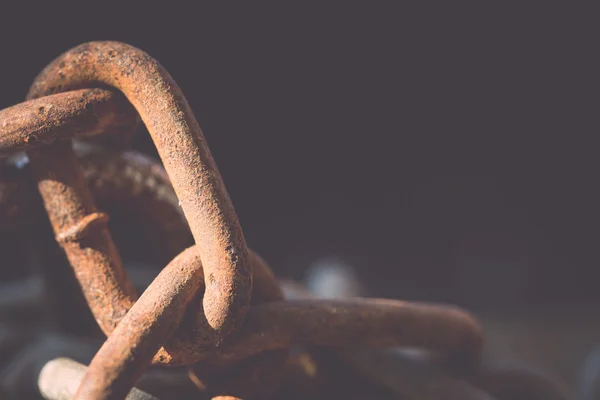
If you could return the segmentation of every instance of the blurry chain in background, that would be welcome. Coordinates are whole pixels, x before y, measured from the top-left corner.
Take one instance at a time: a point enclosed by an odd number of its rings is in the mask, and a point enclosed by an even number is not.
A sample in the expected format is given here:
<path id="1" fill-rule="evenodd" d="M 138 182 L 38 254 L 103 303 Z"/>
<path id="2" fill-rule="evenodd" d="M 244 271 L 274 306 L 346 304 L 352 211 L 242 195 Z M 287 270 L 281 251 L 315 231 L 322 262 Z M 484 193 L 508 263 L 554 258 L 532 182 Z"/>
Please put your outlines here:
<path id="1" fill-rule="evenodd" d="M 276 280 L 268 264 L 246 246 L 237 217 L 199 127 L 180 89 L 158 62 L 138 49 L 114 41 L 83 44 L 60 56 L 37 77 L 27 101 L 0 112 L 0 152 L 7 155 L 0 176 L 0 232 L 17 240 L 1 242 L 3 287 L 0 291 L 0 354 L 3 360 L 0 382 L 3 397 L 60 399 L 255 398 L 543 399 L 573 399 L 568 387 L 558 378 L 521 365 L 503 364 L 483 356 L 480 324 L 469 314 L 454 306 L 363 298 L 365 290 L 353 272 L 338 259 L 324 259 L 313 265 L 305 288 L 299 283 Z M 146 124 L 165 166 L 135 151 L 125 151 L 140 119 Z M 589 362 L 581 390 L 589 392 L 596 382 L 595 362 Z"/>

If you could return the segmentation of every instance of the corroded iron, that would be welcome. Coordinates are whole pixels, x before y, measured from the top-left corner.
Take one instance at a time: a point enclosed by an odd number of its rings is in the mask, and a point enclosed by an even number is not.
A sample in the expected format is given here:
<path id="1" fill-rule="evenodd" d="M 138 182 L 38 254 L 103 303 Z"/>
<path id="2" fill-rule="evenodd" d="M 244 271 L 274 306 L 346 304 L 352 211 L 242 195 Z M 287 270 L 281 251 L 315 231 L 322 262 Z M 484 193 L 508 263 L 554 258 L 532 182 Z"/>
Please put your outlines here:
<path id="1" fill-rule="evenodd" d="M 241 323 L 250 300 L 252 282 L 250 262 L 243 234 L 233 207 L 202 132 L 182 92 L 167 71 L 153 58 L 132 46 L 115 42 L 93 42 L 78 46 L 53 61 L 35 80 L 28 95 L 30 99 L 93 85 L 108 85 L 122 91 L 138 112 L 152 137 L 187 218 L 205 268 L 207 285 L 204 300 L 204 309 L 209 326 L 213 329 L 213 341 L 217 341 L 229 334 Z M 78 185 L 78 168 L 67 145 L 50 147 L 36 155 L 39 186 L 57 237 L 70 240 L 63 245 L 82 282 L 86 279 L 89 290 L 102 291 L 112 304 L 104 301 L 93 309 L 105 332 L 110 334 L 116 322 L 101 313 L 115 315 L 117 323 L 136 300 L 135 294 L 120 268 L 118 256 L 112 247 L 108 233 L 101 228 L 103 217 L 95 212 L 87 191 Z M 78 232 L 87 233 L 89 240 L 96 239 L 97 254 L 90 256 L 79 253 L 71 238 L 77 240 Z M 103 274 L 110 283 L 104 286 L 94 279 L 83 276 L 92 274 L 88 261 L 105 266 Z M 59 205 L 55 196 L 68 190 L 58 182 L 70 182 L 74 189 L 66 194 Z M 77 207 L 57 215 L 56 207 L 65 208 L 69 203 Z M 94 294 L 87 294 L 88 303 L 94 303 Z"/>
<path id="2" fill-rule="evenodd" d="M 182 354 L 196 346 L 210 352 L 212 343 L 209 337 L 202 342 L 196 339 L 191 343 L 183 337 L 172 337 L 171 345 L 164 349 L 160 349 L 161 345 L 183 321 L 186 308 L 202 284 L 202 267 L 198 251 L 194 246 L 184 251 L 169 264 L 156 278 L 104 344 L 92 361 L 77 395 L 81 399 L 118 397 L 127 393 L 153 358 L 162 364 L 171 363 L 173 358 L 169 351 L 172 345 L 178 354 Z M 205 329 L 206 322 L 190 331 L 202 334 Z M 253 263 L 255 269 L 265 266 L 255 257 Z M 259 273 L 260 276 L 270 276 L 266 273 Z M 185 331 L 184 336 L 189 336 L 189 330 Z"/>
<path id="3" fill-rule="evenodd" d="M 70 352 L 76 348 L 78 340 L 58 340 L 60 346 L 46 344 L 31 351 L 2 378 L 15 394 L 21 393 L 20 383 L 39 377 L 40 391 L 50 398 L 105 399 L 154 398 L 155 383 L 169 387 L 169 379 L 211 398 L 267 398 L 284 392 L 286 397 L 328 398 L 312 392 L 334 383 L 349 390 L 336 392 L 339 397 L 353 398 L 352 380 L 382 390 L 373 398 L 456 399 L 550 398 L 569 399 L 571 394 L 555 379 L 524 369 L 496 369 L 481 363 L 483 344 L 482 328 L 471 314 L 455 306 L 357 297 L 358 293 L 339 293 L 328 299 L 313 295 L 300 285 L 278 281 L 266 261 L 248 248 L 231 201 L 198 124 L 179 87 L 158 62 L 140 50 L 118 42 L 94 42 L 78 46 L 54 60 L 33 82 L 27 101 L 0 112 L 0 156 L 26 151 L 27 157 L 0 170 L 0 232 L 33 229 L 32 237 L 48 265 L 42 283 L 55 289 L 72 276 L 81 289 L 55 290 L 57 319 L 80 321 L 84 312 L 71 306 L 80 295 L 108 339 L 96 348 L 87 344 L 76 349 L 93 353 L 88 367 L 66 359 L 55 360 L 57 348 Z M 152 249 L 141 262 L 152 262 L 162 269 L 154 279 L 149 271 L 124 266 L 121 256 L 145 250 L 125 251 L 127 240 L 109 233 L 110 218 L 130 217 L 127 221 L 148 234 Z M 27 310 L 29 324 L 38 317 L 46 295 L 35 278 L 26 281 L 30 290 L 0 298 L 0 317 L 9 319 L 10 310 Z M 123 150 L 141 120 L 147 126 L 164 166 L 135 152 Z M 42 202 L 57 242 L 69 259 L 64 261 L 38 219 Z M 19 328 L 2 329 L 0 340 L 12 346 L 19 337 Z M 418 348 L 429 356 L 419 356 L 389 347 Z M 77 330 L 77 335 L 95 337 L 90 329 Z M 332 366 L 355 378 L 331 374 Z M 68 263 L 73 269 L 60 272 L 60 263 Z M 173 368 L 174 374 L 164 373 L 163 367 Z M 42 201 L 33 195 L 36 184 Z M 360 289 L 357 281 L 346 288 Z"/>
<path id="4" fill-rule="evenodd" d="M 138 123 L 138 117 L 135 111 L 123 95 L 115 91 L 102 89 L 80 89 L 82 90 L 69 91 L 24 102 L 0 111 L 0 154 L 32 149 L 49 145 L 60 140 L 93 136 L 109 132 L 113 135 L 132 135 Z"/>

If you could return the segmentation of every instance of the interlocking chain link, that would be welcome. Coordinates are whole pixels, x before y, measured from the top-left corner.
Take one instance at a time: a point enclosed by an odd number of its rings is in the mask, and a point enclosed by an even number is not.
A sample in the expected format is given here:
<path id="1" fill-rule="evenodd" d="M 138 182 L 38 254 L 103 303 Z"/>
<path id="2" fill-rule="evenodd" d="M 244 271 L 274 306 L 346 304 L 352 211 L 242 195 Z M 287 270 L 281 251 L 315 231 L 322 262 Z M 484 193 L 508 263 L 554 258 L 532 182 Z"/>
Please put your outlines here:
<path id="1" fill-rule="evenodd" d="M 482 331 L 475 318 L 457 307 L 382 299 L 353 298 L 337 300 L 316 299 L 300 289 L 296 298 L 284 298 L 281 286 L 264 260 L 247 248 L 234 208 L 199 126 L 178 85 L 157 61 L 139 49 L 117 42 L 91 42 L 74 48 L 54 60 L 33 82 L 27 101 L 0 112 L 0 154 L 9 155 L 25 150 L 30 162 L 28 167 L 40 193 L 56 239 L 64 251 L 95 320 L 108 337 L 84 372 L 81 366 L 70 361 L 52 364 L 53 372 L 77 375 L 81 382 L 74 397 L 78 399 L 124 399 L 149 366 L 189 366 L 192 379 L 214 396 L 231 395 L 246 398 L 263 398 L 273 393 L 293 357 L 288 354 L 293 347 L 420 347 L 435 354 L 434 364 L 487 389 L 501 381 L 498 375 L 481 373 Z M 171 258 L 188 238 L 184 217 L 195 243 L 174 257 L 140 296 L 125 269 L 107 226 L 109 215 L 97 209 L 98 187 L 110 188 L 109 196 L 140 205 L 145 201 L 139 193 L 151 193 L 152 224 L 167 232 L 161 239 Z M 91 150 L 83 157 L 74 151 L 72 141 L 108 134 L 102 144 L 115 148 L 127 144 L 140 119 L 146 125 L 165 168 L 130 153 Z M 27 207 L 27 197 L 14 185 L 0 180 L 0 216 L 2 224 L 16 224 L 26 218 L 19 208 Z M 442 386 L 466 398 L 490 399 L 489 394 L 438 372 L 426 372 L 427 385 L 442 385 L 420 398 L 438 398 Z M 106 175 L 88 173 L 109 160 L 113 169 Z M 44 385 L 45 392 L 68 393 L 68 389 Z M 125 176 L 127 169 L 140 172 L 133 181 Z M 418 370 L 420 364 L 408 360 L 408 370 Z M 407 390 L 405 396 L 417 395 Z"/>

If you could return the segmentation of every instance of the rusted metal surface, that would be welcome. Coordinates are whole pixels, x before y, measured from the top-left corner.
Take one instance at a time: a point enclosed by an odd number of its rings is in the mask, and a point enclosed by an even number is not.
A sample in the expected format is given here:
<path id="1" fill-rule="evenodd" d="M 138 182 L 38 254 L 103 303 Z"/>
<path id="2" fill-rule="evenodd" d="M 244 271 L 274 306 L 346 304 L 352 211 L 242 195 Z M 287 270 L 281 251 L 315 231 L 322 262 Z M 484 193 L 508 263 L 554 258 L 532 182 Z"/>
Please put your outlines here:
<path id="1" fill-rule="evenodd" d="M 137 295 L 122 266 L 121 259 L 107 229 L 108 216 L 96 209 L 81 170 L 73 153 L 70 142 L 59 142 L 52 145 L 52 152 L 46 152 L 49 148 L 28 151 L 38 183 L 38 187 L 55 234 L 56 240 L 64 250 L 79 282 L 88 304 L 100 326 L 105 332 L 110 333 L 135 302 Z M 99 296 L 100 292 L 108 295 Z"/>
<path id="2" fill-rule="evenodd" d="M 394 349 L 370 349 L 347 347 L 333 349 L 336 356 L 355 369 L 369 378 L 384 385 L 403 398 L 410 400 L 429 400 L 456 399 L 491 400 L 492 398 L 484 392 L 465 382 L 449 377 L 435 365 L 419 354 L 413 354 L 405 352 L 398 348 Z M 343 289 L 334 293 L 330 291 L 313 294 L 301 285 L 293 282 L 283 282 L 283 288 L 287 298 L 292 299 L 315 299 L 319 295 L 323 296 L 327 295 L 339 298 L 351 298 L 355 293 L 365 290 L 355 284 L 351 285 L 342 284 L 349 276 L 340 270 L 335 273 L 335 280 L 340 279 L 339 284 L 334 287 Z M 310 279 L 318 289 L 326 289 L 314 280 Z M 314 270 L 317 279 L 322 275 Z M 333 279 L 332 274 L 327 277 Z"/>
<path id="3" fill-rule="evenodd" d="M 202 332 L 206 331 L 206 320 L 193 315 L 191 322 L 196 324 L 192 329 L 184 324 L 180 334 L 173 334 L 176 328 L 182 324 L 186 307 L 204 283 L 202 267 L 197 249 L 191 246 L 173 260 L 156 278 L 104 344 L 92 361 L 76 397 L 83 399 L 91 398 L 100 399 L 119 398 L 131 388 L 144 369 L 148 367 L 153 356 L 157 364 L 173 364 L 173 357 L 169 352 L 197 354 L 203 348 L 206 355 L 212 353 L 212 342 L 210 337 L 202 339 Z M 264 262 L 259 258 L 251 253 L 257 291 L 254 301 L 281 299 L 282 295 L 277 283 Z M 164 349 L 160 349 L 161 345 L 171 335 L 171 344 Z M 182 362 L 190 365 L 189 359 Z M 202 315 L 201 309 L 196 315 Z M 190 335 L 193 339 L 190 344 Z"/>
<path id="4" fill-rule="evenodd" d="M 136 48 L 118 42 L 97 42 L 80 45 L 56 59 L 36 78 L 28 95 L 29 99 L 92 85 L 109 85 L 122 91 L 140 115 L 154 141 L 189 223 L 205 269 L 207 286 L 203 302 L 205 314 L 210 327 L 215 331 L 213 341 L 220 340 L 239 326 L 249 304 L 252 287 L 251 267 L 244 237 L 235 212 L 202 132 L 183 94 L 172 78 L 156 60 Z M 104 262 L 108 269 L 107 274 L 123 281 L 111 283 L 104 294 L 129 308 L 135 298 L 119 269 L 117 255 L 113 253 L 106 237 L 106 253 L 112 262 Z M 49 160 L 40 162 L 52 170 L 60 168 L 52 163 L 66 163 L 74 158 L 67 150 L 47 148 L 42 156 Z M 101 221 L 101 217 L 86 209 L 87 215 L 73 221 L 69 227 L 54 225 L 58 237 L 72 226 Z M 104 331 L 108 333 L 115 327 L 105 318 L 100 317 L 95 314 L 103 323 Z M 121 318 L 121 307 L 108 306 L 108 310 Z M 86 194 L 84 188 L 77 188 L 78 197 L 85 200 Z M 64 201 L 76 201 L 83 211 L 83 202 L 71 196 Z M 39 183 L 52 177 L 39 176 Z M 107 235 L 99 230 L 98 237 Z M 48 188 L 50 192 L 61 188 Z"/>
<path id="5" fill-rule="evenodd" d="M 467 376 L 457 376 L 457 371 L 452 371 L 454 377 L 450 377 L 441 367 L 444 363 L 439 357 L 421 352 L 407 352 L 399 348 L 391 349 L 344 349 L 334 350 L 337 357 L 370 378 L 389 387 L 404 398 L 411 399 L 515 399 L 547 399 L 566 400 L 574 398 L 573 392 L 561 380 L 542 371 L 516 364 L 486 361 L 483 365 L 479 365 Z M 283 288 L 288 298 L 314 298 L 319 297 L 350 298 L 366 291 L 356 280 L 352 272 L 343 266 L 333 263 L 325 263 L 311 270 L 307 280 L 315 292 L 314 294 L 299 284 L 292 282 L 283 282 Z M 328 287 L 321 284 L 322 279 L 336 283 Z M 469 384 L 465 379 L 471 380 Z"/>
<path id="6" fill-rule="evenodd" d="M 455 307 L 421 303 L 410 303 L 397 300 L 356 298 L 344 300 L 300 300 L 276 302 L 253 307 L 249 310 L 247 320 L 238 332 L 239 340 L 218 348 L 219 356 L 228 359 L 235 359 L 255 354 L 262 351 L 299 345 L 334 346 L 368 346 L 372 347 L 403 346 L 423 347 L 440 352 L 447 356 L 474 360 L 478 359 L 482 341 L 478 325 L 470 315 Z"/>
<path id="7" fill-rule="evenodd" d="M 85 183 L 101 209 L 106 210 L 119 218 L 127 217 L 126 223 L 136 225 L 134 232 L 128 231 L 118 237 L 122 247 L 128 248 L 130 256 L 132 244 L 141 240 L 145 242 L 144 251 L 132 249 L 145 257 L 141 260 L 147 262 L 151 260 L 159 265 L 166 263 L 181 251 L 194 242 L 176 197 L 163 168 L 155 161 L 140 154 L 129 152 L 118 152 L 78 143 L 75 147 L 78 162 L 82 167 Z M 69 267 L 64 273 L 56 264 L 53 269 L 46 269 L 48 282 L 53 283 L 48 289 L 53 292 L 53 299 L 57 321 L 75 331 L 89 330 L 81 319 L 73 321 L 72 314 L 83 316 L 77 297 L 78 287 L 70 292 L 65 291 L 65 284 L 72 274 Z M 6 190 L 4 199 L 0 200 L 0 209 L 12 208 L 18 217 L 19 226 L 33 223 L 39 216 L 32 208 L 36 203 L 31 201 L 31 190 L 35 186 L 29 183 L 30 169 L 25 160 L 19 160 L 20 169 L 12 168 L 12 183 L 5 186 Z M 40 250 L 44 251 L 43 258 L 53 257 L 48 253 L 53 253 L 52 244 L 44 237 L 45 231 L 40 233 L 39 228 L 33 233 L 40 237 Z M 12 227 L 17 224 L 13 220 Z M 8 310 L 9 306 L 1 308 Z M 55 264 L 61 260 L 54 260 Z M 60 287 L 58 291 L 53 290 Z"/>
<path id="8" fill-rule="evenodd" d="M 116 213 L 118 218 L 128 218 L 126 223 L 135 224 L 136 236 L 140 237 L 147 233 L 143 239 L 148 241 L 144 254 L 146 262 L 150 260 L 159 265 L 164 265 L 184 249 L 193 244 L 193 239 L 178 201 L 165 171 L 160 164 L 153 159 L 137 152 L 125 151 L 116 151 L 82 143 L 74 143 L 74 150 L 86 183 L 99 209 L 105 210 L 110 214 Z M 20 157 L 16 159 L 20 169 L 8 164 L 0 169 L 0 220 L 4 222 L 0 227 L 9 231 L 18 226 L 34 223 L 36 217 L 32 202 L 32 192 L 36 187 L 31 183 L 30 166 L 26 157 Z"/>
<path id="9" fill-rule="evenodd" d="M 114 332 L 109 337 L 92 361 L 75 398 L 82 399 L 97 399 L 120 398 L 127 394 L 159 349 L 162 344 L 182 321 L 187 306 L 195 294 L 201 282 L 199 253 L 196 248 L 191 247 L 173 260 L 154 281 L 150 290 L 146 290 Z M 156 358 L 160 359 L 164 357 L 161 351 Z M 212 343 L 209 338 L 206 343 Z"/>
<path id="10" fill-rule="evenodd" d="M 232 398 L 250 399 L 257 398 L 271 398 L 278 390 L 288 356 L 288 350 L 280 350 L 266 352 L 232 363 L 223 363 L 209 359 L 204 362 L 196 364 L 190 368 L 190 376 L 194 381 L 199 389 L 213 399 Z"/>
<path id="11" fill-rule="evenodd" d="M 112 90 L 98 89 L 83 89 L 56 94 L 24 102 L 4 110 L 0 111 L 0 153 L 11 153 L 46 146 L 60 140 L 91 136 L 109 132 L 114 135 L 131 135 L 138 123 L 138 117 L 133 108 L 122 94 Z"/>
<path id="12" fill-rule="evenodd" d="M 323 277 L 316 279 L 317 297 L 299 285 L 277 280 L 268 264 L 255 252 L 248 250 L 237 217 L 203 135 L 180 89 L 157 61 L 136 48 L 117 42 L 98 42 L 81 45 L 56 58 L 36 79 L 25 102 L 0 112 L 0 155 L 26 151 L 28 159 L 14 158 L 0 167 L 0 232 L 10 235 L 16 228 L 29 233 L 32 245 L 45 266 L 41 284 L 33 278 L 18 295 L 8 290 L 0 299 L 0 322 L 11 322 L 11 329 L 0 330 L 0 342 L 13 343 L 22 328 L 11 319 L 14 310 L 35 327 L 41 310 L 50 311 L 56 320 L 72 323 L 43 325 L 50 331 L 78 335 L 79 339 L 39 340 L 51 337 L 44 331 L 32 333 L 32 340 L 41 343 L 26 350 L 0 376 L 0 387 L 9 395 L 31 394 L 39 377 L 40 392 L 48 398 L 102 399 L 147 398 L 201 398 L 228 399 L 283 398 L 465 399 L 544 398 L 569 399 L 571 395 L 557 380 L 530 370 L 481 365 L 483 338 L 481 326 L 472 315 L 456 306 L 356 297 L 364 292 L 355 278 L 345 274 L 337 291 Z M 148 129 L 165 167 L 133 151 L 123 151 L 140 118 Z M 109 337 L 101 344 L 92 328 L 75 328 L 87 312 Z M 39 221 L 44 207 L 52 227 Z M 57 357 L 80 357 L 78 361 L 90 367 Z M 116 226 L 118 234 L 111 236 L 108 226 Z M 405 348 L 422 350 L 417 356 Z M 33 190 L 37 184 L 41 201 Z"/>
<path id="13" fill-rule="evenodd" d="M 139 153 L 127 151 L 122 152 L 100 149 L 96 147 L 76 144 L 75 151 L 88 186 L 99 208 L 123 221 L 115 230 L 113 236 L 121 251 L 122 256 L 127 259 L 131 257 L 128 251 L 144 254 L 144 258 L 138 261 L 152 262 L 163 267 L 183 250 L 193 244 L 193 238 L 169 179 L 160 163 Z M 135 235 L 136 241 L 143 242 L 145 251 L 143 253 L 128 241 L 128 235 Z"/>
<path id="14" fill-rule="evenodd" d="M 255 356 L 235 361 L 222 360 L 218 356 L 214 355 L 203 361 L 190 366 L 190 375 L 199 388 L 213 398 L 232 396 L 240 398 L 269 398 L 277 388 L 289 351 L 285 348 L 276 350 L 263 352 Z M 256 305 L 284 300 L 284 294 L 271 268 L 259 255 L 251 251 L 253 269 L 254 291 L 251 304 Z"/>

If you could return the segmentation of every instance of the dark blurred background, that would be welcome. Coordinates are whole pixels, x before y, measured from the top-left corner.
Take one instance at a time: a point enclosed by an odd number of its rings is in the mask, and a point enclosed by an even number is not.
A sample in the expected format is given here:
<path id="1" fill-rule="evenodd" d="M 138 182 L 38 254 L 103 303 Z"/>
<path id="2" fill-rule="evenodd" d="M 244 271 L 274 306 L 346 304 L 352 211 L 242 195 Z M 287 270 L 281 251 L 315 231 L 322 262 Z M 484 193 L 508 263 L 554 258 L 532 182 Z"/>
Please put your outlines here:
<path id="1" fill-rule="evenodd" d="M 158 6 L 111 5 L 98 2 L 60 10 L 56 4 L 3 11 L 1 24 L 0 109 L 22 101 L 34 76 L 54 57 L 76 45 L 89 40 L 119 40 L 141 48 L 159 60 L 179 83 L 204 131 L 242 223 L 248 243 L 270 262 L 278 275 L 299 278 L 318 257 L 338 256 L 354 267 L 372 295 L 452 302 L 477 310 L 598 304 L 598 227 L 600 195 L 596 179 L 600 165 L 595 137 L 598 132 L 598 24 L 593 11 L 549 4 L 509 6 L 485 3 L 403 6 L 395 3 L 329 4 L 202 6 L 186 9 L 166 2 Z M 149 149 L 148 135 L 140 133 L 135 146 Z"/>

